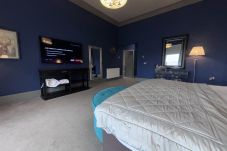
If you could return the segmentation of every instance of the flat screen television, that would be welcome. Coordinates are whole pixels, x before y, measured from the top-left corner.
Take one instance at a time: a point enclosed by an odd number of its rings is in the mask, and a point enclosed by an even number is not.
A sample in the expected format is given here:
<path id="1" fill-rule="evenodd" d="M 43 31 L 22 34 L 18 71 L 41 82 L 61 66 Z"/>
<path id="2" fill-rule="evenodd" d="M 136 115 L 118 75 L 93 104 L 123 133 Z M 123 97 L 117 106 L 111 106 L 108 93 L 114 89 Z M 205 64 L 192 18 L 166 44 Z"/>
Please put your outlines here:
<path id="1" fill-rule="evenodd" d="M 42 62 L 42 63 L 55 64 L 81 64 L 83 63 L 82 50 L 82 45 L 79 43 L 71 42 L 63 40 L 56 39 L 47 37 L 40 37 L 41 58 Z"/>

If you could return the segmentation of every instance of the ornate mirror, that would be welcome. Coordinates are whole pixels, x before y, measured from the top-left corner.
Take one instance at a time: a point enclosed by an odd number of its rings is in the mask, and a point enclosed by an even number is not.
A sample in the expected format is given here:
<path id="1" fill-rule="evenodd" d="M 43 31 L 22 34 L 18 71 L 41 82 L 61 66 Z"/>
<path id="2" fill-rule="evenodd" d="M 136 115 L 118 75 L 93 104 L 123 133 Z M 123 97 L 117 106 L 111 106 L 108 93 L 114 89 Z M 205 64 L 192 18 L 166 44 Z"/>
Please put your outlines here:
<path id="1" fill-rule="evenodd" d="M 188 36 L 189 35 L 181 35 L 183 36 L 179 36 L 163 38 L 163 51 L 162 66 L 165 66 L 171 68 L 185 68 L 185 53 L 187 48 Z"/>

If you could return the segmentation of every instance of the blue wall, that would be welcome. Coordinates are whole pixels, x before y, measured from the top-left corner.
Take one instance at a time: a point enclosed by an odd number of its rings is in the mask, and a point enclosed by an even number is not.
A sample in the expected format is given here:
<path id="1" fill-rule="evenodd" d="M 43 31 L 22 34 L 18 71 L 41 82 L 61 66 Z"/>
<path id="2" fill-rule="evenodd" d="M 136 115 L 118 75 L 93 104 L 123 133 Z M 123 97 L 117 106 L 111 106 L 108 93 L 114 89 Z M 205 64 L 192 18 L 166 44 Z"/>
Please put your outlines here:
<path id="1" fill-rule="evenodd" d="M 227 30 L 227 0 L 204 0 L 202 2 L 169 12 L 158 16 L 125 26 L 119 29 L 118 41 L 119 47 L 126 46 L 133 43 L 137 44 L 137 77 L 153 78 L 154 74 L 154 68 L 156 64 L 161 64 L 162 45 L 161 41 L 162 37 L 174 36 L 184 34 L 189 34 L 190 37 L 187 55 L 192 47 L 196 45 L 200 45 L 204 46 L 206 53 L 206 57 L 201 57 L 198 63 L 197 78 L 197 82 L 204 82 L 214 84 L 227 85 L 227 48 L 226 44 Z M 187 56 L 186 69 L 190 71 L 190 79 L 192 82 L 193 66 L 193 59 Z M 207 81 L 209 76 L 215 76 L 216 80 L 212 82 Z M 116 55 L 116 64 L 121 65 L 121 59 L 117 59 Z M 145 55 L 145 59 L 141 57 Z M 147 62 L 146 66 L 143 62 Z"/>
<path id="2" fill-rule="evenodd" d="M 88 45 L 94 45 L 102 47 L 104 51 L 103 57 L 104 69 L 108 66 L 108 60 L 104 59 L 110 57 L 109 50 L 117 44 L 117 27 L 114 26 L 95 16 L 66 0 L 21 0 L 18 2 L 14 0 L 2 0 L 0 6 L 0 28 L 2 28 L 17 31 L 19 36 L 20 52 L 21 60 L 0 60 L 0 96 L 39 89 L 39 82 L 38 69 L 43 68 L 73 68 L 88 67 Z M 42 35 L 70 41 L 79 42 L 83 43 L 83 51 L 85 63 L 82 65 L 46 65 L 41 63 L 40 58 L 40 54 L 38 38 L 41 34 Z"/>

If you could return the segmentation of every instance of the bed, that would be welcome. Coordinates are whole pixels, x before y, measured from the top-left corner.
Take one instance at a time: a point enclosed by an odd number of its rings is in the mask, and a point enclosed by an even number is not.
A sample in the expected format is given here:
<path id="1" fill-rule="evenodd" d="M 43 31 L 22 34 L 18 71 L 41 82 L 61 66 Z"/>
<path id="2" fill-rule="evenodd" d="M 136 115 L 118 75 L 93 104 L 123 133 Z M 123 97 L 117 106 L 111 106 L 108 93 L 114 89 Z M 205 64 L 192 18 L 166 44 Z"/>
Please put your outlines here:
<path id="1" fill-rule="evenodd" d="M 141 82 L 130 87 L 114 95 L 98 106 L 95 111 L 95 115 L 97 120 L 97 127 L 104 129 L 106 133 L 113 135 L 120 143 L 128 149 L 134 151 L 227 151 L 227 88 L 215 86 L 210 86 L 203 84 L 193 84 L 181 82 L 157 79 L 152 79 Z"/>

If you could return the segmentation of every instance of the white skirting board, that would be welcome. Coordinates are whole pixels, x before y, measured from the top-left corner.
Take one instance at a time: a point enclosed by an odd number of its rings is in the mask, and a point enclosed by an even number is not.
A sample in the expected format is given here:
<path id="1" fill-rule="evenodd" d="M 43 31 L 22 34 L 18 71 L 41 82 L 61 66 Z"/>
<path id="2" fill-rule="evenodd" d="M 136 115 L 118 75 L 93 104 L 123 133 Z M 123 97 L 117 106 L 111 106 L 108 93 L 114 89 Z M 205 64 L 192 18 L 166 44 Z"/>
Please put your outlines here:
<path id="1" fill-rule="evenodd" d="M 109 79 L 116 78 L 120 77 L 120 68 L 107 68 L 106 75 L 106 79 Z"/>

